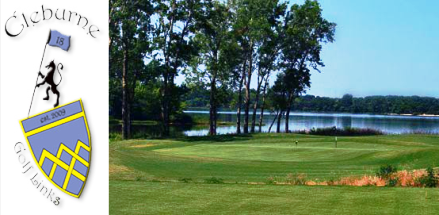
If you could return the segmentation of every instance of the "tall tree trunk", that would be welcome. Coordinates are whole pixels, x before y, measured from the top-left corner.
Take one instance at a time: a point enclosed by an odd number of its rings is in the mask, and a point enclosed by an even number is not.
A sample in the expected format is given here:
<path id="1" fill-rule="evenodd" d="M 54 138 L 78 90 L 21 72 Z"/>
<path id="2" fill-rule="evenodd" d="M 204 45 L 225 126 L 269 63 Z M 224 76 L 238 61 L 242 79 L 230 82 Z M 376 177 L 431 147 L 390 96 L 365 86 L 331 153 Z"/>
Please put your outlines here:
<path id="1" fill-rule="evenodd" d="M 163 132 L 162 135 L 164 136 L 168 136 L 169 134 L 169 127 L 168 106 L 168 102 L 167 100 L 169 99 L 168 94 L 168 75 L 166 71 L 166 74 L 164 74 L 163 86 L 161 96 L 162 101 L 161 102 L 161 109 L 162 127 Z"/>
<path id="2" fill-rule="evenodd" d="M 209 119 L 209 135 L 216 135 L 216 129 L 217 125 L 216 118 L 217 111 L 216 104 L 217 103 L 216 100 L 216 74 L 215 75 L 214 73 L 211 81 L 210 100 Z"/>
<path id="3" fill-rule="evenodd" d="M 170 26 L 169 31 L 167 35 L 169 35 L 168 47 L 166 48 L 167 58 L 166 56 L 167 74 L 168 74 L 165 94 L 166 98 L 164 98 L 165 102 L 164 134 L 166 136 L 170 136 L 170 116 L 173 109 L 171 99 L 172 101 L 172 91 L 175 85 L 175 77 L 178 72 L 178 60 L 180 57 L 180 53 L 181 49 L 179 48 L 176 49 L 174 59 L 171 67 L 170 51 L 170 47 L 174 40 L 178 44 L 180 44 L 184 41 L 184 37 L 188 34 L 188 26 L 192 19 L 192 12 L 189 12 L 189 16 L 185 23 L 183 24 L 183 28 L 180 34 L 178 39 L 172 36 L 175 23 L 175 16 L 174 11 L 176 11 L 176 5 L 174 0 L 172 4 L 172 17 L 170 21 Z M 187 2 L 192 2 L 191 0 Z"/>
<path id="4" fill-rule="evenodd" d="M 127 123 L 128 121 L 126 130 L 127 132 L 127 138 L 130 139 L 131 137 L 131 108 L 132 104 L 131 106 L 130 102 L 128 102 L 127 107 Z"/>
<path id="5" fill-rule="evenodd" d="M 289 133 L 289 121 L 290 107 L 288 106 L 286 111 L 285 122 L 285 133 Z"/>
<path id="6" fill-rule="evenodd" d="M 259 125 L 257 126 L 259 126 L 258 131 L 261 132 L 261 130 L 263 122 L 264 113 L 266 98 L 266 92 L 268 85 L 268 77 L 267 77 L 264 84 L 263 93 L 261 109 L 259 121 Z"/>
<path id="7" fill-rule="evenodd" d="M 272 122 L 269 128 L 268 133 L 270 133 L 272 128 L 272 127 L 276 121 L 276 120 L 278 116 L 278 112 L 276 112 L 275 117 Z"/>
<path id="8" fill-rule="evenodd" d="M 249 123 L 249 119 L 250 99 L 251 94 L 250 90 L 250 86 L 252 73 L 253 65 L 253 45 L 250 45 L 250 46 L 249 67 L 245 84 L 245 104 L 244 102 L 245 107 L 244 126 L 244 133 L 249 133 L 249 128 L 248 130 Z"/>
<path id="9" fill-rule="evenodd" d="M 257 78 L 258 83 L 256 92 L 255 101 L 253 107 L 252 121 L 251 128 L 251 132 L 253 133 L 255 132 L 256 120 L 256 114 L 258 106 L 260 93 L 262 82 L 264 78 L 260 76 L 260 72 L 258 72 L 258 80 Z"/>
<path id="10" fill-rule="evenodd" d="M 239 134 L 241 133 L 241 114 L 242 98 L 242 94 L 243 82 L 245 78 L 246 66 L 246 61 L 244 61 L 243 69 L 242 72 L 239 83 L 238 95 L 237 114 L 237 128 L 236 133 Z"/>
<path id="11" fill-rule="evenodd" d="M 128 93 L 128 85 L 127 87 L 128 82 L 127 78 L 128 74 L 128 45 L 129 44 L 125 43 L 124 51 L 123 54 L 124 56 L 122 74 L 122 125 L 122 139 L 126 139 L 130 138 L 130 120 L 129 116 Z"/>
<path id="12" fill-rule="evenodd" d="M 163 75 L 163 87 L 161 95 L 162 99 L 161 106 L 161 114 L 163 130 L 162 136 L 169 136 L 170 132 L 170 121 L 169 117 L 170 111 L 170 89 L 171 85 L 170 80 L 173 79 L 171 73 L 171 67 L 170 44 L 172 41 L 171 35 L 173 31 L 175 14 L 174 13 L 176 5 L 172 3 L 172 9 L 170 13 L 169 28 L 164 33 L 164 39 L 165 41 L 163 49 L 163 53 L 165 57 L 165 71 Z M 169 41 L 167 40 L 169 36 Z"/>
<path id="13" fill-rule="evenodd" d="M 285 133 L 290 133 L 289 130 L 289 117 L 292 105 L 294 98 L 294 96 L 292 92 L 289 96 L 288 101 L 286 113 L 285 128 Z"/>
<path id="14" fill-rule="evenodd" d="M 249 133 L 248 124 L 249 126 L 249 117 L 250 99 L 250 81 L 246 78 L 245 88 L 245 92 L 244 109 L 244 124 L 243 129 L 245 134 Z"/>
<path id="15" fill-rule="evenodd" d="M 283 112 L 281 109 L 278 117 L 277 120 L 277 126 L 276 133 L 280 133 L 280 129 L 281 121 Z"/>
<path id="16" fill-rule="evenodd" d="M 167 123 L 168 121 L 167 129 L 168 127 L 167 133 L 168 137 L 170 134 L 170 127 L 171 121 L 170 119 L 172 110 L 174 110 L 173 104 L 172 101 L 173 92 L 175 85 L 175 74 L 177 73 L 171 73 L 168 86 L 168 96 L 167 111 L 168 111 L 167 116 Z M 177 69 L 178 68 L 174 69 L 177 70 Z"/>

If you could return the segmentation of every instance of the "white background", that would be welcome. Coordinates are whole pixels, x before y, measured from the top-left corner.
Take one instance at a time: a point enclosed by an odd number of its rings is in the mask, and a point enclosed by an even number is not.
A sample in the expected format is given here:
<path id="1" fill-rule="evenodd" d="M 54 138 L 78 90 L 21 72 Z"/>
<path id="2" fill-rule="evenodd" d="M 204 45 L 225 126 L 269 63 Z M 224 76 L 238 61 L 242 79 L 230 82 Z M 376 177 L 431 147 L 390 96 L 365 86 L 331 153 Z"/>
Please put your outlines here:
<path id="1" fill-rule="evenodd" d="M 109 206 L 108 158 L 109 154 L 108 147 L 108 0 L 73 0 L 69 1 L 43 0 L 31 1 L 9 0 L 0 0 L 0 136 L 0 214 L 108 214 Z M 43 180 L 44 184 L 55 191 L 56 195 L 61 198 L 60 205 L 56 206 L 40 193 L 30 181 L 31 175 L 22 174 L 23 170 L 14 149 L 15 143 L 22 142 L 28 147 L 20 126 L 19 121 L 27 116 L 44 48 L 50 29 L 57 30 L 63 34 L 72 36 L 70 50 L 66 52 L 56 47 L 47 46 L 46 53 L 43 63 L 42 74 L 46 73 L 45 65 L 54 59 L 56 64 L 62 62 L 64 66 L 62 72 L 62 81 L 58 88 L 61 93 L 60 105 L 65 104 L 78 99 L 82 99 L 91 134 L 92 146 L 92 161 L 88 179 L 82 194 L 79 199 L 68 195 L 59 190 L 39 174 L 39 181 Z M 38 18 L 42 19 L 42 4 L 46 8 L 51 8 L 55 14 L 56 9 L 66 9 L 66 17 L 70 10 L 88 18 L 90 24 L 84 29 L 77 24 L 78 17 L 72 18 L 72 22 L 56 20 L 54 16 L 49 20 L 41 21 L 33 27 L 29 19 L 33 11 L 38 11 Z M 42 101 L 47 85 L 36 89 L 31 115 L 52 108 L 56 97 L 50 93 L 51 101 Z M 5 21 L 14 14 L 15 10 L 17 18 L 9 23 L 12 30 L 20 30 L 23 21 L 22 12 L 27 16 L 30 27 L 25 27 L 23 31 L 19 36 L 12 38 L 5 33 Z M 89 25 L 96 25 L 101 30 L 95 34 L 97 38 L 93 38 L 87 34 Z M 24 155 L 36 169 L 38 168 L 27 149 Z M 50 12 L 45 13 L 49 16 Z"/>

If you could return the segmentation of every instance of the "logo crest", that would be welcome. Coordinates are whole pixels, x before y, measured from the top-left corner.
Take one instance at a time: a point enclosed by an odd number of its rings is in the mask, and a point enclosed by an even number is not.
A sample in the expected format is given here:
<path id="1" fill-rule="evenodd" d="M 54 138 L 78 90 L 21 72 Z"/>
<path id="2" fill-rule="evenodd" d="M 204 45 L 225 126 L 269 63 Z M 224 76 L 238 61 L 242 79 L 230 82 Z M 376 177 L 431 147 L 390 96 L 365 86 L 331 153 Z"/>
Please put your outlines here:
<path id="1" fill-rule="evenodd" d="M 78 100 L 52 109 L 22 120 L 20 123 L 31 153 L 37 165 L 43 174 L 51 183 L 64 192 L 72 196 L 79 198 L 85 185 L 90 168 L 91 154 L 91 141 L 89 129 L 84 109 L 83 108 L 82 100 Z"/>

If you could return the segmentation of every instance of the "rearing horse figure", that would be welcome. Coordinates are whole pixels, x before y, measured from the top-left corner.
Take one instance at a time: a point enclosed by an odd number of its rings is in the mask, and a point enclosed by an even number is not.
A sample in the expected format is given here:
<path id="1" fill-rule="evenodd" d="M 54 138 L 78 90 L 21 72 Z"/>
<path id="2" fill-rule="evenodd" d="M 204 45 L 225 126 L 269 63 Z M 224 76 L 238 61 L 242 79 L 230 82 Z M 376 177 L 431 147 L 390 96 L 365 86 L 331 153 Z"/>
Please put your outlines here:
<path id="1" fill-rule="evenodd" d="M 52 93 L 56 95 L 57 95 L 57 100 L 54 106 L 55 107 L 57 107 L 59 105 L 59 101 L 60 93 L 57 89 L 57 86 L 61 83 L 62 79 L 61 72 L 60 74 L 59 68 L 61 65 L 61 70 L 63 70 L 63 65 L 64 64 L 60 63 L 56 67 L 54 61 L 51 61 L 46 67 L 46 68 L 51 69 L 50 70 L 45 77 L 40 71 L 38 75 L 42 78 L 43 78 L 43 82 L 40 83 L 35 86 L 38 87 L 45 84 L 46 83 L 50 85 L 50 86 L 47 87 L 46 92 L 46 97 L 42 99 L 47 100 L 49 100 L 49 90 L 52 90 Z M 54 81 L 54 77 L 55 69 L 57 69 L 61 79 L 58 84 L 55 84 Z"/>

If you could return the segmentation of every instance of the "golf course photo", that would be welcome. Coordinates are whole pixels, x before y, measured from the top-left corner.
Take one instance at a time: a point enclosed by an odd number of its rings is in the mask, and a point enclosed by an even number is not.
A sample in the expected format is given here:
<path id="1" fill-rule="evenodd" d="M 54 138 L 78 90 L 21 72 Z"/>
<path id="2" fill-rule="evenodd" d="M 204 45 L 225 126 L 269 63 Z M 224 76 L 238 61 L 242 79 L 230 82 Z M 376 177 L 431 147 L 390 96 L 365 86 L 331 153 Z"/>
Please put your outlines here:
<path id="1" fill-rule="evenodd" d="M 110 214 L 341 214 L 345 215 L 360 214 L 439 214 L 439 42 L 438 1 L 356 0 L 145 0 L 133 1 L 109 0 L 109 172 Z"/>

